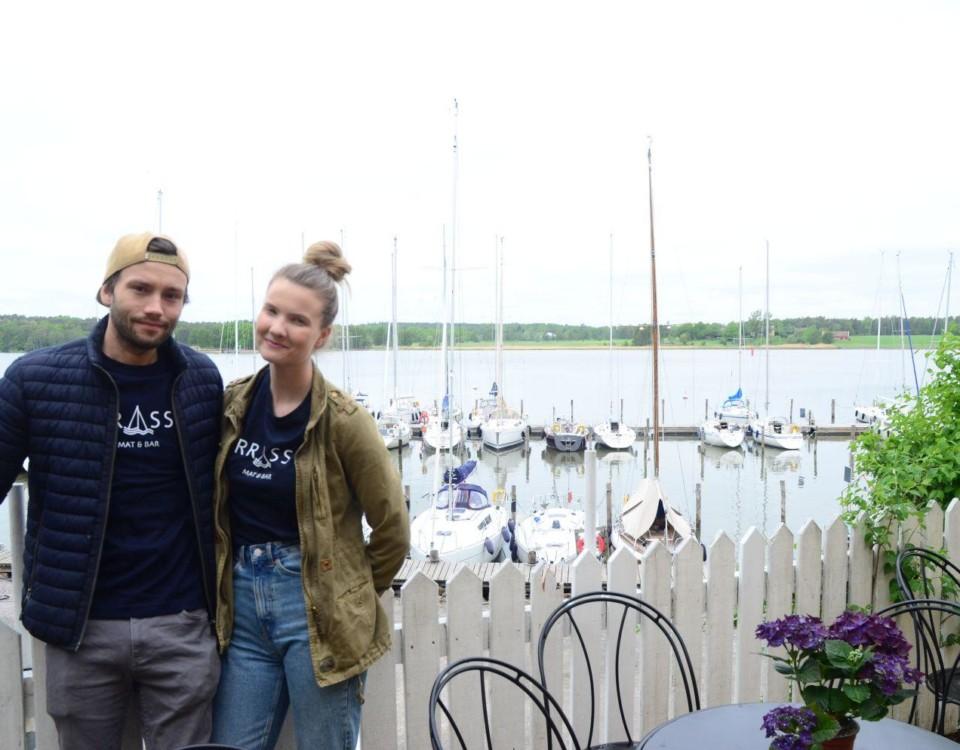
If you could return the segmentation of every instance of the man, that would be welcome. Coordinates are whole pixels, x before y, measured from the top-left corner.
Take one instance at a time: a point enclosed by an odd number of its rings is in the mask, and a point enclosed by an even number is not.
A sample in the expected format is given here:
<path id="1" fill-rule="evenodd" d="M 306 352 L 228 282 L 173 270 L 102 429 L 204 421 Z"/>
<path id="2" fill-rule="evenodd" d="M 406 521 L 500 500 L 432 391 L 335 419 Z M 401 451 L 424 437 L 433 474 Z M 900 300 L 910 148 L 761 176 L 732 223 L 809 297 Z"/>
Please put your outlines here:
<path id="1" fill-rule="evenodd" d="M 46 643 L 48 710 L 57 725 L 61 750 L 109 750 L 120 747 L 124 719 L 134 693 L 148 750 L 167 750 L 209 739 L 210 705 L 219 678 L 219 662 L 210 625 L 215 600 L 211 508 L 214 458 L 218 447 L 222 380 L 211 360 L 170 338 L 186 302 L 189 271 L 186 256 L 169 238 L 147 233 L 121 237 L 109 258 L 97 300 L 110 309 L 88 338 L 23 355 L 10 366 L 0 382 L 0 490 L 5 494 L 21 469 L 24 459 L 29 459 L 29 502 L 25 544 L 22 620 L 29 633 Z"/>

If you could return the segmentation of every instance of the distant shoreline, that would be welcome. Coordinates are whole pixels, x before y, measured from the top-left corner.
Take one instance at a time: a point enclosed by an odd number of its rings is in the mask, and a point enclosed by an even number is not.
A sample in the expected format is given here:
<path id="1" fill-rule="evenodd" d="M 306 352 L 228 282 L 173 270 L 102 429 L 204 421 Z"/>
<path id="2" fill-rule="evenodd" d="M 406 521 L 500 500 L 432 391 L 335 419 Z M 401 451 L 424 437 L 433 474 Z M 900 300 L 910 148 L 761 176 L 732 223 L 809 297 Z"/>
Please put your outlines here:
<path id="1" fill-rule="evenodd" d="M 502 349 L 517 351 L 577 351 L 582 350 L 593 351 L 598 350 L 605 351 L 610 347 L 606 344 L 548 344 L 526 343 L 509 344 L 505 343 Z M 868 346 L 839 346 L 835 344 L 813 344 L 787 343 L 770 345 L 770 350 L 817 350 L 872 351 L 876 347 Z M 734 345 L 710 344 L 661 344 L 661 350 L 725 350 L 736 351 L 738 347 Z M 457 344 L 454 349 L 458 351 L 494 351 L 494 344 Z M 401 351 L 439 351 L 441 347 L 429 346 L 399 346 Z M 615 345 L 613 351 L 634 350 L 649 350 L 651 345 Z M 208 354 L 232 354 L 233 350 L 223 351 L 193 347 L 198 351 Z M 763 351 L 763 345 L 743 346 L 743 350 Z M 382 353 L 382 348 L 353 349 L 352 352 L 369 351 Z M 341 353 L 341 349 L 324 349 L 323 353 Z M 239 354 L 256 353 L 250 349 L 240 349 Z M 915 351 L 933 351 L 927 347 L 915 347 Z"/>

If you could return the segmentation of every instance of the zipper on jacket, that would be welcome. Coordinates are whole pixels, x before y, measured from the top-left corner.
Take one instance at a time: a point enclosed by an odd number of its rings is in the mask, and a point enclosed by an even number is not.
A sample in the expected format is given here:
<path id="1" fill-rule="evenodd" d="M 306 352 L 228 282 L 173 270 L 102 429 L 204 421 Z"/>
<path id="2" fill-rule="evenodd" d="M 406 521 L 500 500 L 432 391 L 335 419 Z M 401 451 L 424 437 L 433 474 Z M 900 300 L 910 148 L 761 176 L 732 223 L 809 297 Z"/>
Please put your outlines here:
<path id="1" fill-rule="evenodd" d="M 202 541 L 200 534 L 200 525 L 196 494 L 191 477 L 190 466 L 185 447 L 181 425 L 183 417 L 176 398 L 176 389 L 185 372 L 181 372 L 174 380 L 171 395 L 171 405 L 177 417 L 175 423 L 185 478 L 188 488 L 194 520 L 194 526 L 200 565 L 203 590 L 207 604 L 208 618 L 215 612 L 215 603 L 211 598 L 209 588 Z M 213 517 L 212 496 L 211 498 L 211 522 L 215 527 L 215 521 Z"/>
<path id="2" fill-rule="evenodd" d="M 100 532 L 100 540 L 97 553 L 93 579 L 82 624 L 80 635 L 73 648 L 74 652 L 78 651 L 86 632 L 99 573 L 99 569 L 105 538 L 112 492 L 112 484 L 115 465 L 118 428 L 117 415 L 119 411 L 119 390 L 115 382 L 106 369 L 92 362 L 91 366 L 101 371 L 113 387 L 115 398 L 111 418 L 112 431 L 110 435 L 111 446 L 106 501 Z"/>

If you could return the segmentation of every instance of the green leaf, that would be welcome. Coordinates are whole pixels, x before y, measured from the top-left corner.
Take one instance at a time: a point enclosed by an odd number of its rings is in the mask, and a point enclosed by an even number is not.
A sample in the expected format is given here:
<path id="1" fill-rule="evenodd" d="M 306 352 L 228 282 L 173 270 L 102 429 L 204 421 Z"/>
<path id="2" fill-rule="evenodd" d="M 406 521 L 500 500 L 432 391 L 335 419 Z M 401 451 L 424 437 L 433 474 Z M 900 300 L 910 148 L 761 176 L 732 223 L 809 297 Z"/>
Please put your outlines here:
<path id="1" fill-rule="evenodd" d="M 883 718 L 888 713 L 888 708 L 880 703 L 874 697 L 869 700 L 859 705 L 859 714 L 864 720 L 871 721 L 877 721 Z"/>
<path id="2" fill-rule="evenodd" d="M 852 702 L 860 704 L 867 700 L 871 694 L 871 690 L 869 686 L 860 684 L 848 684 L 843 685 L 842 691 Z"/>
<path id="3" fill-rule="evenodd" d="M 818 714 L 818 722 L 812 734 L 813 741 L 818 744 L 833 738 L 840 731 L 840 723 L 834 718 L 825 714 Z"/>
<path id="4" fill-rule="evenodd" d="M 801 664 L 796 679 L 802 685 L 819 682 L 822 674 L 820 664 L 813 658 L 809 658 Z"/>
<path id="5" fill-rule="evenodd" d="M 778 662 L 774 664 L 775 670 L 779 673 L 786 676 L 795 676 L 795 671 L 793 666 L 788 663 Z"/>

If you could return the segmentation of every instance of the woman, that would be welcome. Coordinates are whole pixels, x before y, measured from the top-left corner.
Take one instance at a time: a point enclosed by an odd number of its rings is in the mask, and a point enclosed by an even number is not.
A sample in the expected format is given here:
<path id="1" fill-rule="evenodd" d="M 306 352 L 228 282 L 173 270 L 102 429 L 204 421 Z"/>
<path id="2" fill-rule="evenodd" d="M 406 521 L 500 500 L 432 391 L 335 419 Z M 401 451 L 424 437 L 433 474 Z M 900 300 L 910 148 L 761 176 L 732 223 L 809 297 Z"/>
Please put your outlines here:
<path id="1" fill-rule="evenodd" d="M 225 394 L 223 435 L 216 468 L 219 482 L 214 509 L 217 535 L 218 639 L 224 655 L 222 675 L 214 706 L 214 740 L 252 750 L 273 749 L 288 707 L 292 704 L 297 745 L 302 750 L 356 747 L 365 670 L 390 648 L 390 626 L 377 597 L 389 587 L 409 547 L 409 524 L 400 482 L 369 413 L 327 382 L 313 364 L 312 355 L 328 341 L 338 308 L 337 284 L 351 269 L 335 242 L 319 242 L 308 248 L 303 263 L 286 265 L 274 274 L 255 325 L 258 351 L 269 366 L 228 386 Z M 365 545 L 360 522 L 364 514 L 373 532 Z"/>

